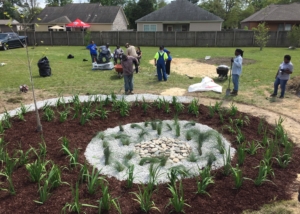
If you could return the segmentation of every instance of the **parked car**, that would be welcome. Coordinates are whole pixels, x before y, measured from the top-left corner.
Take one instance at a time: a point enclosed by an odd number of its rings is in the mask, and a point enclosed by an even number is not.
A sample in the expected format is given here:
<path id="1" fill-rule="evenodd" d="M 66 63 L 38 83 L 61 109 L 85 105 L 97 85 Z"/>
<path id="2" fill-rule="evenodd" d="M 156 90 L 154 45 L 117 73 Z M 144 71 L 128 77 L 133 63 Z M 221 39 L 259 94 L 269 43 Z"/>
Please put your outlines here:
<path id="1" fill-rule="evenodd" d="M 27 36 L 20 36 L 16 33 L 8 32 L 10 33 L 0 33 L 0 49 L 5 50 L 10 49 L 8 48 L 24 47 L 26 46 L 26 42 Z"/>

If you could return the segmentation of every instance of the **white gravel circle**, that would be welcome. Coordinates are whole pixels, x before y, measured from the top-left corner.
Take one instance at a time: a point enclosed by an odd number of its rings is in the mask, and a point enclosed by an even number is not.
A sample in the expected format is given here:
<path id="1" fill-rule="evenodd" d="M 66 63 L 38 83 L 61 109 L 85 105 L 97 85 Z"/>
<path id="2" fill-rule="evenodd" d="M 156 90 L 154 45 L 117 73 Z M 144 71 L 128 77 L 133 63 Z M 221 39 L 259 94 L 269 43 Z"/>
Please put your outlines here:
<path id="1" fill-rule="evenodd" d="M 199 129 L 202 133 L 213 129 L 197 122 L 195 126 L 184 128 L 184 125 L 190 121 L 179 121 L 181 129 L 181 134 L 178 138 L 175 135 L 175 129 L 169 132 L 166 123 L 173 125 L 174 121 L 170 120 L 163 120 L 163 127 L 161 136 L 158 136 L 156 130 L 152 130 L 150 124 L 146 128 L 143 123 L 136 123 L 149 131 L 149 135 L 146 135 L 143 140 L 139 140 L 139 134 L 141 130 L 136 128 L 135 129 L 131 128 L 131 124 L 123 125 L 124 130 L 122 133 L 130 136 L 130 144 L 127 146 L 123 146 L 120 139 L 115 139 L 112 135 L 120 132 L 118 127 L 108 129 L 102 132 L 107 136 L 103 140 L 97 136 L 93 138 L 86 148 L 85 155 L 88 162 L 99 170 L 101 170 L 101 174 L 107 175 L 109 177 L 114 177 L 119 180 L 127 180 L 127 167 L 122 172 L 118 172 L 113 165 L 117 161 L 124 164 L 124 156 L 131 151 L 135 151 L 135 143 L 147 141 L 161 137 L 176 138 L 181 141 L 187 142 L 192 147 L 192 152 L 199 157 L 197 162 L 189 162 L 188 160 L 184 159 L 178 163 L 174 163 L 168 160 L 166 165 L 160 168 L 160 175 L 157 181 L 159 183 L 165 183 L 169 181 L 167 175 L 171 167 L 182 165 L 187 169 L 192 176 L 199 175 L 198 167 L 203 169 L 207 164 L 207 155 L 211 152 L 215 155 L 216 159 L 212 166 L 212 169 L 216 169 L 224 166 L 223 157 L 216 148 L 216 141 L 211 138 L 204 142 L 202 148 L 202 156 L 198 156 L 197 145 L 196 141 L 194 140 L 187 141 L 185 137 L 185 133 L 192 128 Z M 147 183 L 149 179 L 149 168 L 150 164 L 146 164 L 142 166 L 139 165 L 140 158 L 137 153 L 129 162 L 129 164 L 135 164 L 134 173 L 134 183 Z M 109 165 L 105 165 L 103 150 L 103 141 L 109 141 L 109 147 L 112 152 Z M 222 137 L 224 147 L 227 151 L 230 145 L 230 152 L 232 158 L 236 151 L 224 137 Z"/>

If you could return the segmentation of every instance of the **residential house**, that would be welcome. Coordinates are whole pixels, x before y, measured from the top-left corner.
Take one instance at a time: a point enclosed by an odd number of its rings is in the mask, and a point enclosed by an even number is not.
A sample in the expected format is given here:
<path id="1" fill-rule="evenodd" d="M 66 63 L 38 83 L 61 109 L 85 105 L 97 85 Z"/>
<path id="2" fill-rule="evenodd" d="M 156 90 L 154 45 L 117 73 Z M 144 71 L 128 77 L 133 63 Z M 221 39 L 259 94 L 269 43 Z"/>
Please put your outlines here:
<path id="1" fill-rule="evenodd" d="M 14 20 L 9 20 L 10 19 L 6 20 L 0 20 L 0 32 L 9 32 L 14 31 L 14 32 L 18 31 L 20 27 L 20 23 L 18 21 Z"/>
<path id="2" fill-rule="evenodd" d="M 290 4 L 277 4 L 279 5 L 272 4 L 255 13 L 241 22 L 241 28 L 245 28 L 246 27 L 250 30 L 255 27 L 256 28 L 260 23 L 265 22 L 266 24 L 270 29 L 270 31 L 287 31 L 291 30 L 292 26 L 295 25 L 299 25 L 300 23 L 300 3 L 294 3 Z"/>
<path id="3" fill-rule="evenodd" d="M 213 14 L 186 0 L 175 0 L 169 4 L 164 7 L 149 14 L 137 20 L 136 19 L 137 27 L 137 31 L 220 31 L 222 26 L 223 19 Z"/>
<path id="4" fill-rule="evenodd" d="M 50 31 L 49 27 L 57 25 L 61 26 L 65 28 L 64 30 L 82 30 L 80 29 L 76 29 L 66 28 L 65 25 L 77 19 L 77 18 L 92 26 L 88 29 L 91 31 L 120 31 L 127 30 L 128 21 L 122 7 L 118 6 L 102 6 L 101 4 L 77 3 L 66 4 L 66 5 L 62 7 L 58 7 L 46 6 L 36 18 L 31 23 L 37 23 L 39 27 L 35 27 L 35 31 Z"/>

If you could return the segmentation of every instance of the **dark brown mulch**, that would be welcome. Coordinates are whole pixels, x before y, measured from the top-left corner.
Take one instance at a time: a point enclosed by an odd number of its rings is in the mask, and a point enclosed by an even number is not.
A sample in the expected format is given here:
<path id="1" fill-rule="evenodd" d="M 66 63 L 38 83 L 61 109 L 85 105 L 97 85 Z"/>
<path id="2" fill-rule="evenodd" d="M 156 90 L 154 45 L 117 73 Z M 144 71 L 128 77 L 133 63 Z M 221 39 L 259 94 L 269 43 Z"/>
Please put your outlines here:
<path id="1" fill-rule="evenodd" d="M 199 59 L 198 62 L 214 65 L 218 65 L 217 66 L 221 65 L 225 65 L 230 66 L 231 62 L 231 57 L 211 57 L 211 59 L 207 60 L 203 59 Z M 256 63 L 256 61 L 252 59 L 243 58 L 243 65 L 247 65 Z"/>
<path id="2" fill-rule="evenodd" d="M 209 186 L 208 191 L 211 196 L 195 194 L 197 188 L 196 184 L 197 178 L 183 179 L 184 195 L 186 201 L 191 207 L 185 207 L 185 213 L 239 213 L 247 209 L 257 209 L 264 204 L 276 201 L 291 199 L 289 187 L 295 179 L 297 174 L 300 170 L 300 149 L 295 147 L 294 151 L 293 160 L 286 169 L 282 169 L 274 162 L 273 167 L 276 178 L 271 178 L 273 183 L 267 182 L 260 186 L 255 186 L 253 182 L 246 179 L 240 189 L 234 189 L 233 178 L 224 176 L 221 169 L 213 172 L 215 176 L 215 183 Z M 60 137 L 65 136 L 70 140 L 71 152 L 75 148 L 80 148 L 80 163 L 85 161 L 84 152 L 87 145 L 90 141 L 99 131 L 122 124 L 144 121 L 154 119 L 170 119 L 174 117 L 173 113 L 167 114 L 153 106 L 148 111 L 145 116 L 140 107 L 131 107 L 130 116 L 122 118 L 118 112 L 110 112 L 107 120 L 94 119 L 84 126 L 79 125 L 79 119 L 70 119 L 66 122 L 60 123 L 56 114 L 56 121 L 50 122 L 43 121 L 43 136 L 47 146 L 47 159 L 61 166 L 69 166 L 68 159 L 60 152 L 61 146 Z M 0 213 L 59 213 L 66 202 L 72 202 L 71 188 L 67 185 L 63 185 L 53 191 L 48 201 L 43 205 L 36 204 L 33 200 L 38 200 L 38 184 L 29 182 L 27 169 L 23 166 L 16 169 L 13 174 L 13 180 L 17 194 L 13 197 L 6 192 L 0 190 Z M 42 139 L 39 133 L 34 132 L 36 125 L 35 113 L 31 112 L 25 115 L 26 123 L 14 119 L 12 129 L 6 130 L 4 138 L 10 154 L 16 149 L 28 150 L 30 146 L 37 148 Z M 138 192 L 138 186 L 134 185 L 133 189 L 126 189 L 125 182 L 121 182 L 113 178 L 106 178 L 109 182 L 109 186 L 111 195 L 118 198 L 123 213 L 127 214 L 131 213 L 136 214 L 142 213 L 137 202 L 133 201 L 133 195 L 129 192 Z M 196 117 L 186 112 L 179 115 L 179 119 L 192 120 L 205 124 L 221 132 L 223 127 L 217 114 L 212 118 L 208 117 L 209 112 L 207 107 L 200 105 L 200 116 Z M 167 183 L 158 186 L 152 198 L 161 213 L 168 213 L 172 210 L 170 206 L 166 208 L 171 195 L 167 188 Z M 255 156 L 247 155 L 245 162 L 241 168 L 245 177 L 253 179 L 258 175 L 258 166 L 265 150 L 261 149 Z M 261 136 L 256 133 L 260 118 L 249 116 L 251 122 L 249 126 L 245 126 L 242 130 L 248 141 L 261 140 Z M 86 184 L 80 184 L 80 202 L 97 205 L 101 195 L 100 189 L 93 197 L 87 193 Z M 62 180 L 73 186 L 78 177 L 78 170 L 74 169 L 63 170 Z M 223 135 L 236 147 L 235 136 L 224 131 Z M 82 210 L 87 213 L 97 213 L 98 209 L 82 207 Z M 0 177 L 0 182 L 4 182 L 4 188 L 6 184 L 4 177 Z M 224 116 L 227 125 L 230 116 Z M 234 167 L 236 163 L 236 156 L 232 163 Z M 109 213 L 117 213 L 113 208 Z M 270 125 L 266 125 L 270 129 L 274 129 Z M 149 213 L 158 213 L 156 210 Z M 0 170 L 5 167 L 0 165 Z"/>

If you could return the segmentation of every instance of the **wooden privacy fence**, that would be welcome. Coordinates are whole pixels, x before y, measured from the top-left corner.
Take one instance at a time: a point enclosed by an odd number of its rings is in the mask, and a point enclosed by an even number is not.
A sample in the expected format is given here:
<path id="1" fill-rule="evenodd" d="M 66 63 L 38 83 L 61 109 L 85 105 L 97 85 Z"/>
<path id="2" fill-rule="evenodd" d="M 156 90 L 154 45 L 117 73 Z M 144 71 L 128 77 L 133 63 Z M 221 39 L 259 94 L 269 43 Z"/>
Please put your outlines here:
<path id="1" fill-rule="evenodd" d="M 96 32 L 92 31 L 90 35 L 90 39 L 95 41 L 96 44 L 100 45 L 108 43 L 111 45 L 119 45 L 123 46 L 128 43 L 138 46 L 157 46 L 164 45 L 170 47 L 247 47 L 256 46 L 254 39 L 254 31 L 225 31 L 203 32 L 150 32 L 116 31 L 108 31 Z M 72 32 L 68 31 L 58 32 L 53 31 L 51 32 L 27 32 L 28 40 L 29 45 L 35 45 L 33 44 L 58 46 L 62 45 L 67 46 L 80 46 L 85 45 L 85 39 L 84 39 L 86 32 Z M 267 46 L 272 47 L 285 47 L 290 45 L 287 36 L 288 31 L 271 31 L 269 33 L 270 37 Z M 19 32 L 20 35 L 24 35 L 26 32 Z"/>

